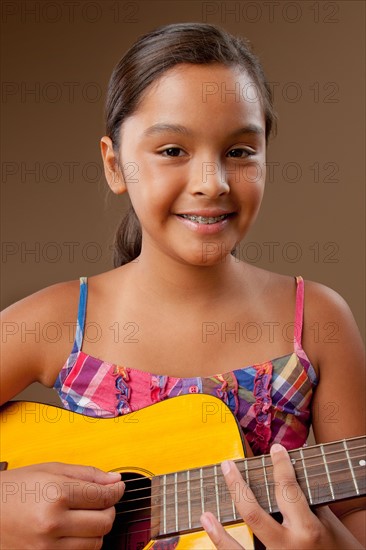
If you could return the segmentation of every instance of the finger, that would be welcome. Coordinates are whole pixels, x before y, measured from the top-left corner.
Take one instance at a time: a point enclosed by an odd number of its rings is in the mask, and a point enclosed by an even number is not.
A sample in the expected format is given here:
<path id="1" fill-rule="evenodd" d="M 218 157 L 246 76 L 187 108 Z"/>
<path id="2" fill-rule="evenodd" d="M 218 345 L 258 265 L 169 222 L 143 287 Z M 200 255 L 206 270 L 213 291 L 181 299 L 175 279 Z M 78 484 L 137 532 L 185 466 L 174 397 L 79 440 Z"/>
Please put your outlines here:
<path id="1" fill-rule="evenodd" d="M 108 484 L 120 481 L 121 479 L 121 474 L 117 472 L 106 472 L 93 466 L 89 466 L 55 462 L 51 463 L 47 463 L 36 465 L 37 469 L 54 473 L 90 482 L 93 482 L 101 484 Z"/>
<path id="2" fill-rule="evenodd" d="M 265 512 L 258 503 L 248 484 L 243 479 L 236 465 L 231 461 L 224 461 L 221 466 L 229 492 L 237 510 L 244 521 L 265 546 L 272 546 L 274 539 L 280 540 L 282 526 L 275 521 L 270 515 Z"/>
<path id="3" fill-rule="evenodd" d="M 273 472 L 275 488 L 275 495 L 278 506 L 284 518 L 283 525 L 290 524 L 296 527 L 304 524 L 304 519 L 310 519 L 313 515 L 307 503 L 305 496 L 297 482 L 295 472 L 289 456 L 286 450 L 282 445 L 274 444 L 271 448 L 271 455 L 273 466 Z"/>
<path id="4" fill-rule="evenodd" d="M 124 482 L 121 481 L 110 485 L 102 485 L 95 483 L 90 483 L 83 481 L 72 480 L 65 477 L 61 483 L 66 506 L 70 509 L 81 509 L 88 510 L 92 509 L 97 510 L 103 510 L 115 505 L 121 498 L 124 492 L 125 486 Z"/>
<path id="5" fill-rule="evenodd" d="M 72 510 L 68 511 L 62 522 L 62 533 L 59 531 L 58 535 L 66 535 L 69 537 L 101 537 L 107 534 L 112 528 L 116 513 L 115 508 L 113 507 L 103 510 Z"/>
<path id="6" fill-rule="evenodd" d="M 232 537 L 227 533 L 223 527 L 217 520 L 210 512 L 206 512 L 201 516 L 200 520 L 203 527 L 211 540 L 217 549 L 218 550 L 243 550 L 243 547 Z"/>
<path id="7" fill-rule="evenodd" d="M 61 537 L 57 542 L 50 550 L 101 550 L 103 543 L 103 537 L 90 537 L 86 538 L 68 537 Z"/>

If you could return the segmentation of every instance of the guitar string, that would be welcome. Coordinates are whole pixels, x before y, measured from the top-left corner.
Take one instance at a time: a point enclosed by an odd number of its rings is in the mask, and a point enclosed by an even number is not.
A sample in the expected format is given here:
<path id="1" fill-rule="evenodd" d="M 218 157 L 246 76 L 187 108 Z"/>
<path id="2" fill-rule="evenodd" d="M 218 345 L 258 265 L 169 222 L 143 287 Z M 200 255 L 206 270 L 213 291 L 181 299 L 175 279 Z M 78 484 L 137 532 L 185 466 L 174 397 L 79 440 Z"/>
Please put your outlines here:
<path id="1" fill-rule="evenodd" d="M 161 503 L 142 507 L 136 508 L 128 510 L 117 511 L 115 515 L 130 514 L 136 512 L 140 512 L 144 510 L 149 510 L 152 512 L 154 508 L 162 508 L 164 505 Z M 256 500 L 267 509 L 268 503 L 268 498 L 267 494 L 261 494 L 256 496 Z M 352 497 L 346 489 L 340 491 L 338 489 L 336 501 L 348 497 Z M 318 504 L 326 502 L 333 502 L 329 492 L 329 497 L 319 501 Z M 190 499 L 191 505 L 197 502 L 201 503 L 202 501 L 200 497 Z M 179 505 L 187 504 L 188 500 L 185 492 L 185 500 Z M 228 497 L 228 503 L 230 494 L 228 489 L 225 489 L 225 493 Z M 174 497 L 180 498 L 175 494 L 169 494 L 170 497 Z M 273 507 L 277 506 L 277 502 L 273 502 Z M 210 495 L 213 500 L 216 495 Z M 149 497 L 144 498 L 140 500 L 145 500 L 149 499 Z M 123 505 L 123 501 L 117 504 Z M 229 505 L 231 509 L 231 499 Z M 195 491 L 199 491 L 198 487 Z M 272 496 L 270 499 L 272 504 Z M 132 501 L 126 501 L 130 503 Z M 206 496 L 206 501 L 208 500 Z"/>
<path id="2" fill-rule="evenodd" d="M 140 512 L 143 510 L 148 510 L 152 513 L 152 508 L 157 507 L 163 507 L 163 503 L 151 506 L 131 510 L 127 510 L 120 512 L 115 513 L 120 516 L 124 514 L 126 515 L 135 512 Z M 144 517 L 134 520 L 128 519 L 128 525 L 140 523 L 143 521 L 150 521 L 154 519 L 154 516 Z M 150 538 L 151 534 L 151 528 L 146 528 L 144 529 L 133 529 L 128 533 L 135 535 L 141 533 L 146 533 Z M 185 528 L 180 528 L 179 532 L 190 531 L 196 530 L 198 528 L 202 529 L 200 522 L 194 524 L 193 529 Z M 231 518 L 224 521 L 223 524 L 230 523 L 238 518 L 231 516 Z M 190 502 L 193 504 L 198 501 L 199 501 L 201 505 L 201 499 L 200 498 L 196 499 L 190 499 Z M 331 472 L 332 474 L 348 470 L 350 469 L 349 468 L 345 469 L 336 470 Z M 175 528 L 172 532 L 166 532 L 163 534 L 172 536 L 176 532 Z M 186 501 L 179 503 L 180 507 L 188 504 L 188 498 Z M 261 498 L 267 504 L 267 494 Z M 315 477 L 321 475 L 325 474 L 313 474 L 309 477 Z M 124 502 L 132 502 L 140 499 L 133 499 L 125 501 Z M 231 502 L 228 506 L 230 507 L 230 513 L 232 508 Z M 186 491 L 181 491 L 177 494 L 184 492 L 187 497 Z M 213 477 L 223 477 L 221 476 L 217 475 L 212 476 Z M 354 469 L 362 467 L 360 466 L 355 466 Z M 191 482 L 198 481 L 200 480 L 191 480 Z M 182 481 L 177 483 L 184 483 L 184 479 Z M 176 491 L 174 494 L 170 495 L 175 497 Z M 151 497 L 144 497 L 145 500 Z M 261 504 L 261 499 L 257 499 Z M 193 493 L 194 488 L 190 489 Z M 145 478 L 136 478 L 140 480 Z M 273 483 L 269 483 L 269 485 L 273 485 Z M 118 538 L 117 534 L 114 538 Z M 340 495 L 347 493 L 344 492 Z M 123 502 L 117 504 L 123 504 Z M 341 496 L 338 497 L 340 500 Z M 336 460 L 332 462 L 337 462 Z M 196 489 L 199 490 L 199 488 Z M 346 460 L 348 459 L 343 459 Z M 259 479 L 261 478 L 256 478 Z M 175 523 L 175 518 L 174 521 Z M 242 520 L 237 520 L 240 521 Z"/>
<path id="3" fill-rule="evenodd" d="M 116 512 L 117 515 L 130 513 L 145 510 L 151 510 L 157 507 L 163 507 L 163 503 L 159 503 L 145 507 L 136 508 L 131 510 L 125 510 L 120 512 Z M 120 505 L 122 507 L 128 503 L 135 502 L 139 500 L 145 500 L 151 498 L 155 498 L 160 496 L 159 492 L 157 495 L 151 494 L 148 496 L 131 499 L 122 500 L 117 503 L 116 506 Z M 177 491 L 176 490 L 167 495 L 169 497 L 175 497 L 183 494 L 187 496 L 187 490 Z M 262 500 L 266 503 L 268 503 L 268 496 L 267 493 L 264 495 L 260 495 L 255 498 L 260 501 Z M 321 476 L 324 477 L 323 473 L 309 475 L 308 479 Z M 275 487 L 276 483 L 270 481 L 266 485 L 268 488 Z M 342 491 L 337 491 L 341 495 L 349 493 L 346 489 Z M 229 491 L 223 483 L 222 484 L 227 495 L 229 495 Z M 191 488 L 191 492 L 195 491 L 200 491 L 199 487 L 195 488 L 197 489 Z M 200 498 L 196 499 L 191 499 L 192 504 L 197 500 L 201 502 Z M 311 489 L 319 491 L 319 487 L 312 487 Z M 251 489 L 255 491 L 254 485 L 250 484 Z M 354 467 L 354 470 L 362 468 L 362 466 Z M 347 471 L 345 469 L 337 470 L 337 472 Z M 214 493 L 208 496 L 215 498 Z M 306 489 L 306 487 L 300 488 L 301 490 Z M 342 497 L 338 496 L 337 501 Z M 223 482 L 223 476 L 216 476 L 221 477 Z M 361 473 L 362 477 L 363 477 L 363 470 Z M 356 476 L 359 472 L 355 472 Z M 192 479 L 190 483 L 194 483 Z M 187 500 L 183 502 L 188 502 L 188 498 Z M 198 482 L 200 480 L 194 480 Z M 330 502 L 333 499 L 329 499 Z"/>
<path id="4" fill-rule="evenodd" d="M 258 457 L 242 458 L 233 461 L 238 465 L 246 463 L 248 465 L 248 471 L 252 472 L 256 470 L 263 470 L 263 467 L 268 468 L 273 466 L 273 465 L 269 454 Z M 348 460 L 344 448 L 336 450 L 328 451 L 327 450 L 326 459 L 329 455 L 342 453 L 345 457 L 337 460 Z M 317 458 L 322 458 L 322 455 L 317 454 L 306 456 L 306 447 L 302 449 L 304 456 L 304 460 L 306 461 Z M 355 447 L 349 448 L 348 451 L 350 453 L 356 450 L 360 450 L 366 451 L 366 443 Z M 126 480 L 126 484 L 143 479 L 144 478 L 140 477 Z M 301 449 L 297 449 L 289 451 L 290 459 L 293 454 L 300 451 Z M 119 470 L 123 477 L 123 467 L 117 467 L 112 470 L 115 471 Z M 213 468 L 215 464 L 202 466 L 203 470 L 209 468 Z M 261 463 L 257 466 L 251 466 L 251 462 L 255 462 L 257 461 Z M 198 467 L 189 469 L 190 472 L 194 471 L 202 469 L 199 467 Z M 146 476 L 145 479 L 151 479 L 159 476 Z M 301 462 L 301 455 L 295 459 L 297 462 Z M 325 466 L 323 460 L 321 463 L 313 466 Z M 356 457 L 350 456 L 351 459 L 357 459 L 361 457 L 357 455 Z M 268 459 L 268 463 L 265 462 L 264 467 L 262 461 L 264 457 L 264 460 Z M 188 470 L 183 470 L 177 473 L 185 472 Z M 361 439 L 365 436 L 360 436 L 362 437 L 357 439 Z M 308 467 L 312 466 L 310 463 Z M 169 473 L 165 475 L 171 475 Z M 319 446 L 314 446 L 313 448 Z"/>
<path id="5" fill-rule="evenodd" d="M 231 500 L 229 505 L 227 502 L 227 519 L 224 520 L 224 522 L 228 522 L 238 519 L 233 516 L 232 505 Z M 127 520 L 129 524 L 135 521 L 152 521 L 156 519 L 153 514 L 152 516 L 147 516 L 138 520 L 133 520 L 129 519 Z M 216 510 L 216 504 L 206 503 L 206 507 L 204 511 Z M 116 513 L 121 517 L 123 515 L 128 517 L 133 511 L 125 511 Z M 150 511 L 151 514 L 155 513 L 151 509 L 151 507 L 144 507 L 146 508 L 134 510 L 133 512 L 144 510 Z M 193 499 L 190 504 L 194 505 L 199 502 L 199 508 L 201 503 L 200 499 Z M 278 504 L 273 504 L 273 513 L 279 510 Z M 263 501 L 258 501 L 259 505 L 264 505 L 267 499 L 263 498 Z M 343 494 L 338 498 L 347 498 L 349 495 L 346 493 Z M 187 506 L 187 501 L 179 504 L 180 508 L 183 506 Z M 220 506 L 221 515 L 222 514 L 223 506 Z M 161 514 L 157 512 L 157 516 L 159 519 Z M 268 510 L 268 507 L 263 506 L 264 510 Z M 178 515 L 178 517 L 182 518 L 182 514 Z M 175 513 L 174 516 L 170 515 L 170 517 L 175 517 Z M 197 520 L 196 524 L 200 525 Z M 319 505 L 323 504 L 321 501 Z M 168 515 L 169 518 L 169 512 Z"/>
<path id="6" fill-rule="evenodd" d="M 231 500 L 227 502 L 228 509 L 227 513 L 229 518 L 223 520 L 223 524 L 232 522 L 234 520 L 241 521 L 243 520 L 238 519 L 233 516 Z M 153 506 L 129 511 L 129 510 L 122 512 L 117 512 L 116 516 L 117 515 L 121 516 L 130 514 L 137 511 L 148 510 L 151 514 Z M 152 514 L 151 516 L 147 516 L 140 519 L 134 520 L 129 519 L 128 522 L 129 524 L 136 523 L 143 521 L 150 521 L 156 519 Z M 212 506 L 208 503 L 206 503 L 206 511 L 211 510 L 216 508 L 216 504 L 212 504 Z M 197 527 L 202 528 L 200 522 L 197 520 L 194 524 L 193 530 Z M 178 504 L 180 507 L 187 506 L 188 500 L 185 501 Z M 191 504 L 198 502 L 201 504 L 201 499 L 191 499 Z M 180 531 L 189 530 L 188 528 L 180 527 Z M 174 521 L 172 514 L 170 520 L 175 522 L 175 513 L 174 516 Z M 278 506 L 277 504 L 272 507 L 278 510 Z M 174 528 L 171 532 L 176 532 L 174 524 Z M 266 496 L 262 499 L 267 502 Z M 220 506 L 220 510 L 222 513 L 222 506 Z M 160 515 L 158 512 L 158 518 L 160 518 Z M 170 534 L 167 532 L 163 534 Z M 259 499 L 259 505 L 261 502 Z M 341 500 L 342 496 L 339 497 Z M 159 505 L 161 507 L 163 506 Z"/>
<path id="7" fill-rule="evenodd" d="M 317 477 L 325 477 L 326 474 L 318 472 L 318 473 L 310 473 L 306 476 L 300 477 L 299 475 L 296 479 L 300 486 L 305 481 L 313 480 Z M 178 495 L 187 492 L 186 487 L 181 490 L 177 490 L 178 485 L 186 485 L 186 481 L 185 479 L 165 485 L 166 488 L 175 487 L 174 494 Z M 222 474 L 217 475 L 213 474 L 204 478 L 204 482 L 208 479 L 213 479 L 212 484 L 218 485 L 218 480 L 219 478 L 221 483 L 224 487 L 224 478 Z M 256 484 L 257 481 L 262 487 L 264 476 L 258 476 L 251 479 L 249 485 L 252 490 L 255 490 Z M 355 466 L 353 468 L 356 475 L 361 474 L 356 480 L 361 481 L 364 474 L 363 470 L 363 466 Z M 128 498 L 116 504 L 130 503 L 148 498 L 149 497 L 143 496 L 144 497 Z M 269 488 L 277 484 L 273 481 L 273 472 L 267 472 L 269 480 L 265 485 Z M 342 469 L 333 470 L 329 473 L 332 475 L 350 471 L 350 468 L 340 468 Z M 133 490 L 129 490 L 129 494 L 143 490 L 145 491 L 150 489 L 146 487 Z M 191 477 L 191 482 L 192 484 L 200 482 L 200 478 L 195 479 Z M 353 479 L 351 478 L 344 481 L 352 483 Z M 334 480 L 332 484 L 338 484 L 341 482 Z M 153 497 L 160 496 L 160 494 L 157 490 L 157 494 Z M 300 466 L 299 473 L 302 469 L 305 472 L 304 468 Z M 312 468 L 310 467 L 305 470 L 307 472 Z M 145 478 L 138 478 L 143 482 Z M 303 490 L 308 489 L 304 485 Z M 355 472 L 358 467 L 359 471 Z M 334 465 L 337 461 L 333 461 Z M 239 470 L 240 473 L 245 473 Z"/>
<path id="8" fill-rule="evenodd" d="M 308 466 L 303 466 L 301 459 L 300 457 L 296 459 L 296 470 L 299 474 L 302 471 L 307 473 L 312 469 L 321 467 L 324 468 L 324 462 L 306 465 Z M 248 473 L 249 475 L 256 471 L 263 471 L 264 467 L 269 475 L 272 468 L 273 470 L 273 464 L 270 462 L 264 465 L 262 464 L 256 467 L 248 468 Z M 133 482 L 142 482 L 148 479 L 162 477 L 162 475 L 135 478 L 126 480 L 125 485 L 130 484 Z M 215 466 L 208 465 L 201 468 L 194 468 L 187 470 L 183 470 L 176 473 L 184 475 L 187 471 L 194 472 L 199 472 L 200 469 L 204 470 L 211 469 Z M 341 458 L 327 462 L 327 466 L 331 466 L 339 462 L 348 462 L 347 457 L 341 457 Z M 239 459 L 234 461 L 238 467 L 239 470 L 245 468 L 244 459 Z M 186 483 L 185 479 L 175 482 L 167 483 L 165 486 L 167 487 L 181 483 Z M 146 486 L 141 488 L 129 489 L 130 493 L 146 490 Z M 204 475 L 204 480 L 206 481 L 212 478 L 216 478 L 217 474 Z M 251 475 L 251 481 L 259 480 L 263 480 L 263 476 L 256 476 Z M 341 471 L 350 471 L 349 466 L 341 470 L 331 471 L 331 474 Z M 352 456 L 351 459 L 356 460 L 361 459 L 364 455 L 360 455 Z M 327 454 L 338 454 L 343 451 L 339 450 Z M 297 477 L 298 480 L 306 479 L 306 475 L 302 477 Z M 310 458 L 320 458 L 314 455 Z M 173 475 L 173 473 L 168 473 L 167 476 Z M 363 447 L 357 447 L 357 449 L 361 449 Z M 308 460 L 309 456 L 304 458 Z M 258 460 L 258 456 L 254 458 Z M 307 478 L 311 477 L 311 473 Z M 357 468 L 357 465 L 352 466 Z M 323 474 L 315 474 L 318 475 L 325 475 Z"/>
<path id="9" fill-rule="evenodd" d="M 304 476 L 297 476 L 296 479 L 299 484 L 307 479 L 309 480 L 319 476 L 326 477 L 326 473 L 311 473 L 310 470 L 320 466 L 324 467 L 323 462 L 322 464 L 310 465 L 306 468 L 301 465 L 298 470 L 298 474 L 302 471 L 308 474 Z M 168 484 L 164 484 L 164 488 L 176 487 L 179 485 L 186 485 L 187 481 L 186 479 L 182 479 Z M 250 478 L 249 486 L 253 488 L 257 482 L 263 483 L 264 476 L 259 476 L 253 477 Z M 220 479 L 222 482 L 224 479 L 223 475 L 219 473 L 210 475 L 203 478 L 205 482 L 209 479 L 215 480 Z M 337 474 L 350 471 L 350 467 L 347 467 L 329 471 L 331 475 Z M 145 491 L 150 488 L 144 487 L 128 490 L 129 495 L 134 492 Z M 135 498 L 127 499 L 123 502 L 131 502 L 147 498 L 145 497 L 139 497 Z M 339 462 L 345 461 L 345 459 L 340 459 L 326 463 L 329 465 L 333 465 Z M 191 484 L 199 483 L 201 478 L 192 478 L 190 480 Z M 174 494 L 185 493 L 186 489 L 181 490 L 174 490 Z M 270 479 L 273 478 L 273 472 L 267 471 L 267 475 Z M 362 466 L 354 465 L 352 469 L 363 468 Z M 150 478 L 138 478 L 138 480 L 142 482 Z M 276 483 L 270 482 L 265 484 L 269 487 Z M 246 471 L 243 472 L 239 467 L 239 473 L 246 473 Z M 186 474 L 183 470 L 182 475 Z M 174 474 L 165 474 L 168 476 Z M 158 478 L 162 476 L 154 476 Z M 130 481 L 126 480 L 126 484 Z M 217 481 L 213 481 L 216 485 Z M 273 471 L 273 466 L 271 464 L 272 469 Z M 336 481 L 333 482 L 335 485 Z"/>
<path id="10" fill-rule="evenodd" d="M 296 480 L 299 484 L 305 480 L 313 479 L 320 476 L 325 478 L 327 474 L 321 473 L 309 474 L 311 475 L 301 477 L 297 477 Z M 250 479 L 249 485 L 251 488 L 255 486 L 255 482 L 259 482 L 263 483 L 264 476 L 258 477 Z M 169 487 L 181 485 L 184 485 L 188 482 L 185 480 L 179 480 L 179 481 L 172 483 L 169 485 L 165 484 L 164 487 Z M 340 468 L 342 469 L 333 470 L 329 473 L 332 475 L 339 473 L 342 473 L 346 471 L 350 471 L 349 468 Z M 221 474 L 213 475 L 208 477 L 211 479 L 219 479 L 224 480 L 224 476 Z M 139 498 L 127 499 L 126 498 L 125 502 L 131 502 L 143 499 L 147 497 L 137 497 Z M 147 486 L 139 489 L 133 490 L 129 490 L 129 495 L 134 491 L 150 490 Z M 190 481 L 191 484 L 198 483 L 200 482 L 200 478 L 191 478 Z M 181 491 L 174 491 L 175 494 L 183 493 L 186 492 L 186 488 Z M 277 484 L 271 481 L 266 484 L 268 486 L 275 485 Z M 273 477 L 272 472 L 266 472 L 269 478 Z M 358 468 L 363 468 L 363 466 L 354 466 L 354 470 Z M 343 482 L 351 482 L 352 478 L 348 480 L 343 480 Z M 361 474 L 360 479 L 362 479 L 362 471 L 360 471 Z M 203 480 L 206 481 L 207 477 Z M 239 468 L 239 472 L 242 473 L 240 470 Z M 334 480 L 334 485 L 336 482 Z"/>
<path id="11" fill-rule="evenodd" d="M 221 513 L 226 504 L 228 508 L 227 512 L 229 517 L 224 520 L 224 524 L 232 522 L 234 520 L 238 520 L 238 518 L 234 517 L 232 513 L 232 502 L 231 497 L 221 506 L 220 504 L 220 509 Z M 163 504 L 158 504 L 156 505 L 150 506 L 143 508 L 138 508 L 134 510 L 126 510 L 121 512 L 117 512 L 117 515 L 122 516 L 122 514 L 126 515 L 133 512 L 138 512 L 144 510 L 149 510 L 151 513 L 153 508 L 159 507 L 163 507 Z M 129 524 L 135 523 L 139 523 L 141 521 L 153 520 L 155 516 L 151 515 L 151 516 L 140 519 L 134 520 L 128 520 Z M 266 508 L 268 504 L 267 495 L 261 495 L 261 498 L 257 498 L 259 505 L 264 504 Z M 211 505 L 211 508 L 208 500 L 206 500 L 206 512 L 207 508 L 214 509 L 216 508 L 216 503 L 212 505 L 215 495 L 211 495 L 212 500 Z M 199 503 L 198 506 L 201 507 L 202 502 L 200 497 L 196 498 L 190 499 L 191 504 Z M 180 508 L 188 506 L 188 498 L 179 503 Z M 197 527 L 203 529 L 198 519 L 193 526 L 193 530 Z M 180 531 L 190 530 L 186 527 L 180 527 Z M 278 506 L 276 502 L 273 506 L 273 508 L 278 509 Z M 171 497 L 175 498 L 175 494 L 170 494 Z M 173 520 L 175 524 L 175 515 Z M 175 528 L 171 532 L 175 532 Z M 230 492 L 227 492 L 228 497 Z M 341 498 L 341 495 L 337 500 Z M 322 505 L 322 502 L 318 503 Z M 165 533 L 168 534 L 169 532 Z"/>
<path id="12" fill-rule="evenodd" d="M 150 537 L 151 529 L 142 529 L 138 530 L 134 529 L 130 532 L 134 534 L 145 533 Z M 134 523 L 139 523 L 142 521 L 152 520 L 154 518 L 151 516 L 148 518 L 143 518 L 136 520 L 129 520 L 129 524 Z M 136 510 L 128 510 L 119 512 L 115 515 L 130 514 L 136 511 L 141 511 L 141 508 Z M 302 466 L 300 469 L 304 471 L 309 469 L 314 468 L 320 465 L 324 467 L 323 463 L 319 464 L 313 465 L 308 465 L 307 469 Z M 326 454 L 337 454 L 341 453 L 344 454 L 344 448 L 339 450 L 335 450 Z M 334 462 L 347 461 L 348 463 L 348 456 L 331 462 L 332 465 Z M 263 465 L 256 467 L 250 469 L 250 472 L 263 469 Z M 349 468 L 339 470 L 333 471 L 330 473 L 333 474 L 337 473 L 344 471 L 349 471 Z M 305 456 L 306 461 L 310 458 L 319 458 L 319 455 L 313 455 L 311 456 Z M 266 468 L 270 467 L 273 468 L 272 461 L 267 465 L 265 462 L 264 467 Z M 145 477 L 134 478 L 136 479 L 134 480 L 141 481 L 147 480 Z M 312 474 L 309 476 L 313 478 L 320 475 L 325 475 L 323 474 Z M 361 457 L 358 456 L 352 456 L 350 460 L 355 460 Z M 129 492 L 142 490 L 146 490 L 146 488 L 142 488 L 140 489 L 133 489 Z M 243 459 L 239 459 L 239 466 L 242 465 L 243 467 Z M 298 477 L 296 481 L 300 481 L 306 479 L 305 476 L 300 479 Z M 124 501 L 129 503 L 134 501 L 139 499 L 131 499 L 131 500 Z M 335 444 L 333 441 L 327 444 L 323 444 L 323 446 Z M 290 455 L 296 453 L 296 451 L 299 452 L 299 450 L 290 451 Z M 252 461 L 258 460 L 259 457 L 252 457 Z M 301 456 L 296 459 L 298 463 L 300 462 L 302 457 Z M 354 447 L 347 450 L 351 452 L 355 450 Z M 126 480 L 126 484 L 133 481 L 131 478 L 130 480 Z M 150 506 L 145 509 L 152 511 L 152 507 Z M 205 466 L 201 469 L 206 469 L 210 468 L 210 466 Z M 354 464 L 353 468 L 356 469 L 360 468 L 360 466 L 355 466 Z M 359 446 L 355 449 L 362 449 L 364 446 Z M 199 522 L 196 527 L 202 528 Z M 153 505 L 153 507 L 158 506 L 162 507 L 162 504 L 158 505 Z M 215 475 L 213 476 L 209 476 L 215 478 L 220 477 Z M 185 481 L 183 480 L 177 483 L 184 483 Z M 360 438 L 352 438 L 355 439 L 362 439 L 362 435 Z M 271 476 L 271 472 L 268 472 L 268 475 Z M 261 479 L 259 476 L 254 479 Z M 301 450 L 306 452 L 306 448 Z M 268 500 L 264 497 L 265 502 Z M 249 462 L 250 459 L 245 459 Z M 313 447 L 320 447 L 320 445 Z M 192 469 L 197 471 L 199 469 Z M 355 471 L 356 475 L 359 473 Z M 123 504 L 122 502 L 117 504 Z M 144 499 L 149 498 L 148 496 Z M 250 481 L 253 483 L 253 480 Z M 232 518 L 235 519 L 237 518 Z"/>

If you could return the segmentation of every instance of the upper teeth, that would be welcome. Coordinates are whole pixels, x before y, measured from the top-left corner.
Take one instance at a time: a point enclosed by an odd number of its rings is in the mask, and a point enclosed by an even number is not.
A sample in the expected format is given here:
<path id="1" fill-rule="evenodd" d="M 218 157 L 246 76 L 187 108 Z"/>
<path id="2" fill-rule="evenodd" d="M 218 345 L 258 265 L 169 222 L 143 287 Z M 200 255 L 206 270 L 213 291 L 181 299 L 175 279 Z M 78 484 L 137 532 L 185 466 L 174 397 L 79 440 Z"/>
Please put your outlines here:
<path id="1" fill-rule="evenodd" d="M 227 217 L 228 213 L 220 216 L 214 217 L 206 217 L 193 215 L 181 214 L 181 216 L 192 221 L 202 224 L 211 224 L 216 223 L 221 220 Z"/>

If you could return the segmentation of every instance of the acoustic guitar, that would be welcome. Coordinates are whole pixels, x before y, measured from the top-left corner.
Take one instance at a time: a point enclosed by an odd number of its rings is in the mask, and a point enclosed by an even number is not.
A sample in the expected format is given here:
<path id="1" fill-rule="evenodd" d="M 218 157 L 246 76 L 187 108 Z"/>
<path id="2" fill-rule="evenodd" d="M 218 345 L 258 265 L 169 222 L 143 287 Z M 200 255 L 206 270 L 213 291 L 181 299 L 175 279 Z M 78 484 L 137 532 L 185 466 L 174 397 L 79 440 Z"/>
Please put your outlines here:
<path id="1" fill-rule="evenodd" d="M 120 472 L 126 484 L 125 494 L 116 506 L 116 518 L 111 532 L 104 537 L 103 550 L 176 550 L 190 549 L 207 550 L 214 547 L 199 523 L 201 512 L 212 511 L 233 536 L 248 550 L 254 548 L 255 542 L 251 532 L 238 515 L 221 473 L 220 462 L 227 459 L 234 460 L 262 507 L 272 514 L 278 512 L 274 491 L 273 471 L 270 455 L 245 458 L 245 444 L 240 426 L 231 412 L 221 400 L 204 394 L 191 394 L 167 400 L 126 415 L 113 418 L 93 418 L 70 412 L 62 408 L 31 402 L 9 402 L 1 408 L 0 421 L 1 436 L 0 457 L 2 470 L 44 462 L 59 462 L 93 465 L 103 470 Z M 289 452 L 301 489 L 312 506 L 365 495 L 365 436 L 297 449 Z M 297 499 L 290 490 L 287 498 Z"/>

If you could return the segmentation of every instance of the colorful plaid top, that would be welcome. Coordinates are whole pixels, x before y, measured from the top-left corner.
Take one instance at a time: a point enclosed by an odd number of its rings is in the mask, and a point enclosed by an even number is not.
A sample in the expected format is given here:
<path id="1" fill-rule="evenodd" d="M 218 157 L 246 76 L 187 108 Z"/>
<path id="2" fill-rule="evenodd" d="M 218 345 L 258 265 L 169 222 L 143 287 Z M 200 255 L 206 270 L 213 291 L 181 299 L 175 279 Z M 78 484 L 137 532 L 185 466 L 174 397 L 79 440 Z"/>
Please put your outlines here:
<path id="1" fill-rule="evenodd" d="M 297 285 L 294 329 L 294 351 L 287 355 L 222 374 L 206 377 L 179 378 L 151 373 L 106 362 L 82 352 L 82 348 L 87 302 L 87 277 L 80 277 L 80 297 L 75 340 L 71 353 L 56 380 L 54 388 L 58 393 L 66 409 L 94 417 L 113 417 L 135 411 L 165 399 L 188 393 L 204 393 L 221 398 L 236 416 L 255 455 L 268 453 L 272 443 L 282 443 L 288 450 L 305 445 L 311 421 L 310 407 L 314 388 L 317 383 L 316 373 L 301 345 L 301 339 L 303 318 L 304 284 L 302 277 L 298 276 L 296 280 Z"/>

